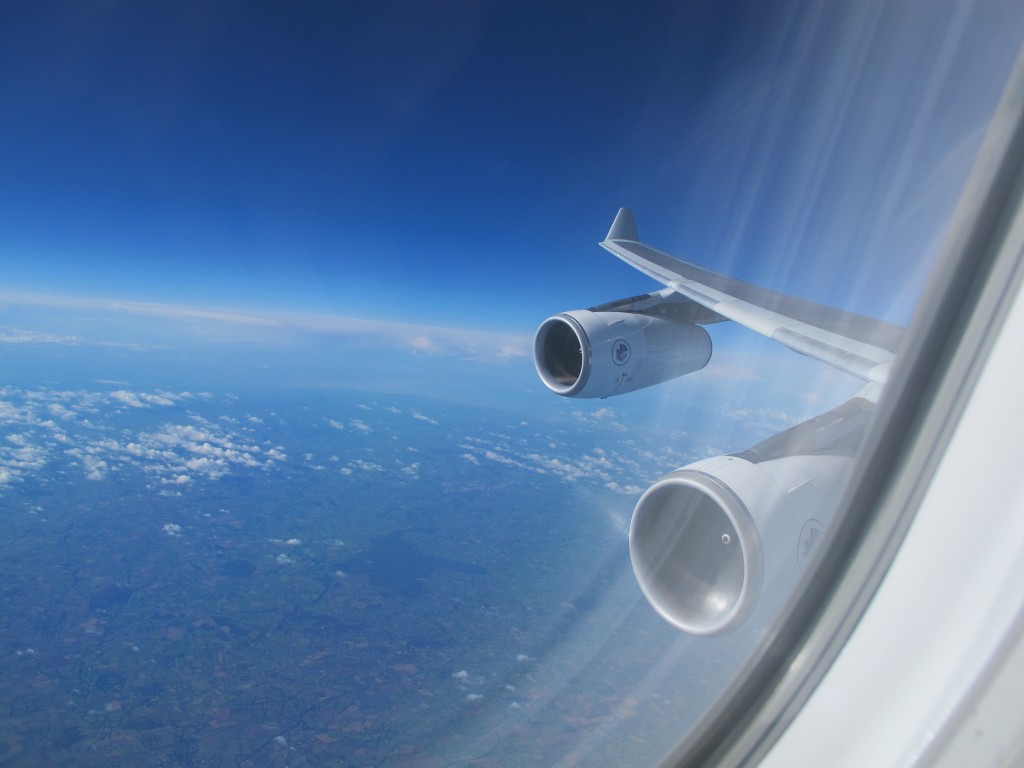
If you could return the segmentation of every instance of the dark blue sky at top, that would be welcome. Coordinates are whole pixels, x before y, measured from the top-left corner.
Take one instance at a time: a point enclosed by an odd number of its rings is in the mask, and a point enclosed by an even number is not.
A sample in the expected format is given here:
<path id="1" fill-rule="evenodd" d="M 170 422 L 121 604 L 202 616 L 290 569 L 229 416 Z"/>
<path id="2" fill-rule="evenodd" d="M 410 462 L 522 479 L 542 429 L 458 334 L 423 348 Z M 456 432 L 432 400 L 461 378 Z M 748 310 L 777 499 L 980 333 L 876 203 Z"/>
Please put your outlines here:
<path id="1" fill-rule="evenodd" d="M 530 331 L 546 314 L 655 288 L 596 248 L 619 204 L 636 207 L 644 239 L 688 258 L 822 300 L 837 300 L 831 283 L 857 281 L 862 260 L 896 285 L 913 273 L 929 234 L 948 212 L 969 163 L 949 157 L 990 113 L 1019 40 L 1011 3 L 990 2 L 958 23 L 949 8 L 923 11 L 873 2 L 845 11 L 842 4 L 791 4 L 782 10 L 736 2 L 588 3 L 147 3 L 87 2 L 15 4 L 0 11 L 0 248 L 6 289 L 236 307 L 303 310 Z M 942 78 L 941 98 L 928 100 L 931 78 Z"/>

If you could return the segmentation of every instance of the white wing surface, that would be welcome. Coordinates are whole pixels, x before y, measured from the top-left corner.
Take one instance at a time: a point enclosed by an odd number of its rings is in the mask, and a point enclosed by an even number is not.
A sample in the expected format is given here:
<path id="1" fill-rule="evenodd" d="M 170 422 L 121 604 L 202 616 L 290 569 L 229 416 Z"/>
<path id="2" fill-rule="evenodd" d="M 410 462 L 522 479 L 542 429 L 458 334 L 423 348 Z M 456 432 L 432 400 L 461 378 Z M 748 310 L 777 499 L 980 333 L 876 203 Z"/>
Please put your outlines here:
<path id="1" fill-rule="evenodd" d="M 902 328 L 875 319 L 825 306 L 768 290 L 691 264 L 640 242 L 633 214 L 629 208 L 621 208 L 606 238 L 600 245 L 627 263 L 666 286 L 680 296 L 726 319 L 735 321 L 797 352 L 819 360 L 865 381 L 881 384 L 885 382 L 902 335 Z"/>

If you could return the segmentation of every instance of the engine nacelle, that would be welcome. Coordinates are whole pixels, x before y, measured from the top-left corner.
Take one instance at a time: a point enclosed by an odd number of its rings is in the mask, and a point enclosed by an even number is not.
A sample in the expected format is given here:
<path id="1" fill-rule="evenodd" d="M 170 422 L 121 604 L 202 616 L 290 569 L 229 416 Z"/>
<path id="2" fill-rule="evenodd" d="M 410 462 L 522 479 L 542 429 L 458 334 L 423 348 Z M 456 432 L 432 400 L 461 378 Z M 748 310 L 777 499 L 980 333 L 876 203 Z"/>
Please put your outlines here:
<path id="1" fill-rule="evenodd" d="M 534 340 L 534 359 L 539 375 L 547 387 L 557 394 L 570 397 L 603 398 L 647 387 L 699 370 L 708 363 L 712 348 L 710 337 L 702 326 L 665 317 L 629 312 L 578 310 L 553 316 L 540 325 Z"/>
<path id="2" fill-rule="evenodd" d="M 670 623 L 692 635 L 716 635 L 738 628 L 757 607 L 759 620 L 779 610 L 790 595 L 814 545 L 832 519 L 853 460 L 845 455 L 797 455 L 756 463 L 737 456 L 722 456 L 700 461 L 666 475 L 645 492 L 634 510 L 629 533 L 630 554 L 637 581 L 650 604 Z"/>

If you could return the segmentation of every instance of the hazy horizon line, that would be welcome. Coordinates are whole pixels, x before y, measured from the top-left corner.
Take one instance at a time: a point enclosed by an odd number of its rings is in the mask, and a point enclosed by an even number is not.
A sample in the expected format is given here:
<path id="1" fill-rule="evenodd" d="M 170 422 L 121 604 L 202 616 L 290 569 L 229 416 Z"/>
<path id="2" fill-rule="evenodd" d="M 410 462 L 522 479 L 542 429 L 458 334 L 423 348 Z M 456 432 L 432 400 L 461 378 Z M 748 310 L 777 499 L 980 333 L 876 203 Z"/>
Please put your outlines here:
<path id="1" fill-rule="evenodd" d="M 160 302 L 33 293 L 0 292 L 0 309 L 6 306 L 27 306 L 86 311 L 109 311 L 182 321 L 205 321 L 246 329 L 262 329 L 325 336 L 351 336 L 372 337 L 427 354 L 484 354 L 489 357 L 520 358 L 530 355 L 531 335 L 496 332 L 463 327 L 339 315 L 277 310 L 247 310 Z M 0 336 L 0 343 L 19 343 L 73 341 L 49 334 L 50 338 L 10 337 Z M 73 339 L 79 343 L 88 343 L 81 339 Z"/>

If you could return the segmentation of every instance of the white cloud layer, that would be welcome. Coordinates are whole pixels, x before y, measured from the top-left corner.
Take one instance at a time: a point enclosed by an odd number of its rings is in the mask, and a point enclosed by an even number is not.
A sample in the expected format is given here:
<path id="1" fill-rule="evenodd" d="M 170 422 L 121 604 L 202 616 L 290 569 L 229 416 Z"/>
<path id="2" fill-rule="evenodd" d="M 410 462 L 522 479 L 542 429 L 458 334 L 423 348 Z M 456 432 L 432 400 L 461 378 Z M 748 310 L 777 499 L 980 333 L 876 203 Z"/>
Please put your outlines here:
<path id="1" fill-rule="evenodd" d="M 493 360 L 526 358 L 530 353 L 532 340 L 526 335 L 506 334 L 469 329 L 359 318 L 292 313 L 252 312 L 141 302 L 31 294 L 0 293 L 0 302 L 13 306 L 45 307 L 82 311 L 97 311 L 201 323 L 201 333 L 209 338 L 219 330 L 235 334 L 251 334 L 255 330 L 262 339 L 271 333 L 311 335 L 342 338 L 363 345 L 396 347 L 427 355 L 449 355 Z M 0 329 L 0 343 L 83 343 L 80 338 L 27 330 Z"/>
<path id="2" fill-rule="evenodd" d="M 215 423 L 177 409 L 172 415 L 193 423 L 176 423 L 177 419 L 166 421 L 156 429 L 114 429 L 106 421 L 125 409 L 144 411 L 156 408 L 168 409 L 192 398 L 188 393 L 149 392 L 121 389 L 108 392 L 0 389 L 0 431 L 0 480 L 0 488 L 39 474 L 55 463 L 58 472 L 63 459 L 90 481 L 100 481 L 115 473 L 134 467 L 152 476 L 158 485 L 183 486 L 196 479 L 215 480 L 237 470 L 268 470 L 288 459 L 282 446 L 263 447 L 247 435 L 221 422 Z"/>

